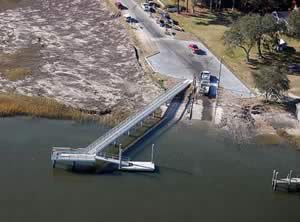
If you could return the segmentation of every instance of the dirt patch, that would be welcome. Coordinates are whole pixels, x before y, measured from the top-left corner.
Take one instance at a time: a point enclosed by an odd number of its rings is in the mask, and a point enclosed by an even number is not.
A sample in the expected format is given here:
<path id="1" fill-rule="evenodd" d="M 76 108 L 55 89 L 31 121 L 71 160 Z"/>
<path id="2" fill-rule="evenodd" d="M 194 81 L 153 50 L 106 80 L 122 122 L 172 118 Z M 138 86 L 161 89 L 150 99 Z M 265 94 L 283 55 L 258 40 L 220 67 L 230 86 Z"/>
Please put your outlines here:
<path id="1" fill-rule="evenodd" d="M 220 90 L 218 101 L 218 108 L 223 110 L 219 117 L 220 121 L 217 122 L 218 127 L 222 128 L 228 131 L 237 143 L 253 142 L 254 141 L 266 144 L 279 144 L 285 141 L 294 145 L 300 142 L 300 124 L 296 119 L 294 113 L 287 111 L 283 105 L 267 104 L 257 98 L 251 98 L 245 99 L 236 97 L 235 95 L 226 90 Z"/>
<path id="2" fill-rule="evenodd" d="M 112 113 L 124 108 L 123 112 L 130 112 L 148 103 L 160 93 L 159 87 L 153 83 L 152 79 L 144 73 L 136 59 L 134 48 L 120 19 L 113 16 L 104 2 L 96 0 L 38 0 L 33 3 L 0 12 L 0 29 L 3 30 L 0 35 L 1 40 L 0 45 L 1 56 L 0 69 L 0 87 L 2 92 L 11 92 L 31 96 L 43 96 L 54 99 L 66 105 L 84 110 L 89 110 L 98 113 Z M 4 70 L 17 68 L 24 67 L 33 70 L 31 75 L 22 80 L 10 81 L 4 77 Z"/>

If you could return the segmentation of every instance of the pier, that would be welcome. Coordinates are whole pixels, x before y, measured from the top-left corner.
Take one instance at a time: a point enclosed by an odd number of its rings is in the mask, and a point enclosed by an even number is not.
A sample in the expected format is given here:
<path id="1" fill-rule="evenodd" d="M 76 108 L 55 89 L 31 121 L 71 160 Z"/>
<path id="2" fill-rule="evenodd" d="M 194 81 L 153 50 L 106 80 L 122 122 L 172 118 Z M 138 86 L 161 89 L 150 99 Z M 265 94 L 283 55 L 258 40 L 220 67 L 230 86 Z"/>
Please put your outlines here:
<path id="1" fill-rule="evenodd" d="M 300 191 L 300 177 L 293 177 L 292 175 L 293 171 L 291 170 L 287 176 L 286 178 L 278 179 L 279 172 L 275 170 L 273 171 L 272 182 L 272 187 L 274 191 L 279 190 L 286 190 L 290 192 Z"/>
<path id="2" fill-rule="evenodd" d="M 95 166 L 97 161 L 100 161 L 112 164 L 117 164 L 119 170 L 146 171 L 154 171 L 155 167 L 152 158 L 150 162 L 132 161 L 122 159 L 122 145 L 117 142 L 119 138 L 124 135 L 130 135 L 130 130 L 138 126 L 143 125 L 143 121 L 148 117 L 154 114 L 157 109 L 174 98 L 177 95 L 186 89 L 192 82 L 191 80 L 184 80 L 168 90 L 153 101 L 143 109 L 137 112 L 103 135 L 85 148 L 60 148 L 54 147 L 52 151 L 51 158 L 54 169 L 56 164 L 69 165 L 73 167 L 77 165 L 86 165 Z M 110 146 L 115 146 L 119 147 L 119 156 L 117 157 L 106 153 L 106 149 Z M 153 146 L 152 148 L 152 155 L 153 157 Z"/>

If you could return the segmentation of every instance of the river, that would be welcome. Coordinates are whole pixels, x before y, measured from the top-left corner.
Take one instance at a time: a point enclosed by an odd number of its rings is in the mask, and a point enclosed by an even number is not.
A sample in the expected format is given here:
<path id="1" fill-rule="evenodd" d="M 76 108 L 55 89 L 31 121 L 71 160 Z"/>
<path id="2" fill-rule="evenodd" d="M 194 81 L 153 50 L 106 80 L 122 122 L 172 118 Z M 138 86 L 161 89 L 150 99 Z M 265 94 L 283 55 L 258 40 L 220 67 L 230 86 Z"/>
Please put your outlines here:
<path id="1" fill-rule="evenodd" d="M 99 125 L 88 123 L 83 124 L 67 121 L 17 117 L 0 119 L 0 188 L 0 222 L 35 221 L 51 222 L 56 221 L 171 221 L 221 221 L 225 222 L 240 221 L 262 221 L 266 222 L 295 221 L 300 220 L 300 195 L 281 192 L 272 192 L 271 187 L 271 178 L 274 167 L 286 175 L 290 169 L 300 169 L 300 154 L 287 146 L 263 145 L 250 145 L 236 146 L 222 133 L 205 123 L 198 122 L 181 122 L 166 131 L 162 129 L 150 138 L 132 154 L 136 160 L 148 160 L 150 156 L 151 144 L 156 143 L 155 161 L 160 170 L 154 173 L 141 173 L 119 172 L 101 174 L 83 173 L 76 173 L 63 169 L 52 169 L 50 158 L 51 146 L 64 146 L 83 147 L 105 132 L 107 128 Z"/>

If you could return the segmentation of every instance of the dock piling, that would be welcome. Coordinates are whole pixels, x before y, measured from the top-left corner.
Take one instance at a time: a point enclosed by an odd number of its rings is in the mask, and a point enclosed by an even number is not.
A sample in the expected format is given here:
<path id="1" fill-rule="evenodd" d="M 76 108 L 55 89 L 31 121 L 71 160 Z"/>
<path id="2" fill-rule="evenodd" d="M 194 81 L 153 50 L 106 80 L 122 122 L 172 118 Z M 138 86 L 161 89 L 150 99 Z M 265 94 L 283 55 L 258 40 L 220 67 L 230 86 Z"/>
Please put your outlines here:
<path id="1" fill-rule="evenodd" d="M 120 171 L 122 164 L 122 144 L 120 144 L 119 147 L 119 167 L 118 167 Z"/>
<path id="2" fill-rule="evenodd" d="M 276 170 L 273 170 L 272 181 L 272 187 L 274 187 L 275 176 L 276 174 Z"/>
<path id="3" fill-rule="evenodd" d="M 154 146 L 156 145 L 152 144 L 151 158 L 151 161 L 153 164 L 154 160 Z"/>

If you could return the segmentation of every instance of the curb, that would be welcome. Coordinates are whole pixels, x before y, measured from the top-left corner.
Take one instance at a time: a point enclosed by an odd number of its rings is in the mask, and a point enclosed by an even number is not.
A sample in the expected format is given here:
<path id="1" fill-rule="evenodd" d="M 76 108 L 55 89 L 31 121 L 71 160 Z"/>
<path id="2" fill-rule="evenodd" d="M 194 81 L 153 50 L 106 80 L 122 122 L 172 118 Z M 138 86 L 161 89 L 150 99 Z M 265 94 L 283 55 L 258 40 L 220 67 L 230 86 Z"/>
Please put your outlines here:
<path id="1" fill-rule="evenodd" d="M 145 60 L 152 70 L 153 72 L 157 72 L 152 65 L 148 59 L 153 56 L 160 54 L 160 52 L 157 52 L 155 53 L 145 57 Z"/>

